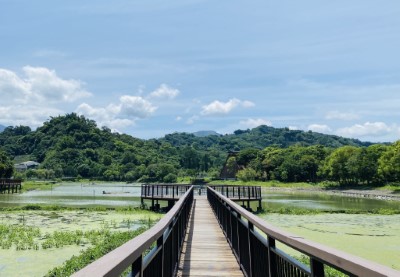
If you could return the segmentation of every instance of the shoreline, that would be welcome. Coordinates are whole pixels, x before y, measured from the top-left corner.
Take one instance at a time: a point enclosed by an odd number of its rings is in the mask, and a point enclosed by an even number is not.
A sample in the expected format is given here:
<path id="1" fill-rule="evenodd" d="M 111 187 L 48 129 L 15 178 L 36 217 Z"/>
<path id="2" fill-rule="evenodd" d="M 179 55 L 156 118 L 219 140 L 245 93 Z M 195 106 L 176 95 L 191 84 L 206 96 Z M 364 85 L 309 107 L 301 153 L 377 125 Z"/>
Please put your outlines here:
<path id="1" fill-rule="evenodd" d="M 381 200 L 390 201 L 400 201 L 400 195 L 393 195 L 391 191 L 368 190 L 346 189 L 334 189 L 312 188 L 300 188 L 278 187 L 263 187 L 263 189 L 273 191 L 297 192 L 305 192 L 320 193 L 324 193 L 330 195 L 335 195 L 348 197 L 365 198 Z"/>

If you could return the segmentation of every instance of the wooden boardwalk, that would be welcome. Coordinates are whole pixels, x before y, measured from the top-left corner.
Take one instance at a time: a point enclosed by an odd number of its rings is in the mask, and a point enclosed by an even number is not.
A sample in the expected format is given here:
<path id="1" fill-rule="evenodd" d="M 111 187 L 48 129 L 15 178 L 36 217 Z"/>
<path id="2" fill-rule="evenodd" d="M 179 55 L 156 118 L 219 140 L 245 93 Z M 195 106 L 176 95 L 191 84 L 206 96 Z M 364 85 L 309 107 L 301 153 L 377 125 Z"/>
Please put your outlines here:
<path id="1" fill-rule="evenodd" d="M 181 258 L 178 269 L 177 276 L 244 276 L 220 227 L 206 197 L 204 196 L 196 196 L 189 224 L 188 232 L 185 238 L 185 242 L 183 246 Z"/>

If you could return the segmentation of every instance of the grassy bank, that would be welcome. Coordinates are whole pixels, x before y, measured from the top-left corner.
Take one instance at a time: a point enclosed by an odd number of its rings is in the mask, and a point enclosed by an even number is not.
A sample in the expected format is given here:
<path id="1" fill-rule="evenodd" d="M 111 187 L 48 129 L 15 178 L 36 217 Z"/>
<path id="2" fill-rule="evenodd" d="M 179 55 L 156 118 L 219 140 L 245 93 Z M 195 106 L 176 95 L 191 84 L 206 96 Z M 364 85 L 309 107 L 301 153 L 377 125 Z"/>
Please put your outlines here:
<path id="1" fill-rule="evenodd" d="M 35 190 L 51 190 L 57 186 L 59 185 L 59 183 L 44 181 L 25 181 L 22 183 L 22 187 L 21 192 L 25 192 Z"/>
<path id="2" fill-rule="evenodd" d="M 394 193 L 400 193 L 400 183 L 379 184 L 371 185 L 364 184 L 356 185 L 341 185 L 337 182 L 325 181 L 316 183 L 296 182 L 265 181 L 252 181 L 246 182 L 238 180 L 217 180 L 207 183 L 210 185 L 235 185 L 242 186 L 240 185 L 253 186 L 259 186 L 267 188 L 282 188 L 305 189 L 316 189 L 320 190 L 339 189 L 348 190 L 346 189 L 363 190 L 367 190 L 386 191 Z"/>
<path id="3" fill-rule="evenodd" d="M 337 210 L 330 210 L 312 209 L 308 209 L 292 207 L 287 207 L 283 208 L 268 208 L 263 211 L 262 214 L 269 214 L 273 213 L 277 214 L 296 215 L 305 215 L 328 214 L 361 214 L 382 215 L 393 215 L 400 214 L 400 210 L 396 209 L 382 209 L 360 210 L 351 209 Z"/>

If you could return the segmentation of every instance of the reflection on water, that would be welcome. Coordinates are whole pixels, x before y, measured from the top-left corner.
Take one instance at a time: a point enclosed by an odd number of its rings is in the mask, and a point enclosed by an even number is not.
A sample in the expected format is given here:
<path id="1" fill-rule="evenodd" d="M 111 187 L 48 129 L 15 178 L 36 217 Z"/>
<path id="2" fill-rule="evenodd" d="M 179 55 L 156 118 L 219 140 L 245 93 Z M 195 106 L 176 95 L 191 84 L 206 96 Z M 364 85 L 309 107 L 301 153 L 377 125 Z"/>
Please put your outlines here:
<path id="1" fill-rule="evenodd" d="M 136 206 L 140 205 L 140 196 L 141 190 L 140 185 L 134 184 L 117 183 L 107 184 L 69 183 L 64 183 L 49 190 L 42 191 L 40 190 L 35 190 L 20 194 L 0 194 L 0 206 L 4 207 L 11 206 L 18 206 L 30 204 L 43 204 L 69 206 L 77 206 L 81 207 L 86 206 L 103 206 L 107 207 L 126 206 Z"/>
<path id="2" fill-rule="evenodd" d="M 345 196 L 331 195 L 315 192 L 305 192 L 301 191 L 291 192 L 273 191 L 264 189 L 262 192 L 263 202 L 263 209 L 270 208 L 275 209 L 291 207 L 308 209 L 331 210 L 346 210 L 344 209 L 358 210 L 393 209 L 400 209 L 400 201 L 391 201 L 375 199 L 350 197 Z"/>

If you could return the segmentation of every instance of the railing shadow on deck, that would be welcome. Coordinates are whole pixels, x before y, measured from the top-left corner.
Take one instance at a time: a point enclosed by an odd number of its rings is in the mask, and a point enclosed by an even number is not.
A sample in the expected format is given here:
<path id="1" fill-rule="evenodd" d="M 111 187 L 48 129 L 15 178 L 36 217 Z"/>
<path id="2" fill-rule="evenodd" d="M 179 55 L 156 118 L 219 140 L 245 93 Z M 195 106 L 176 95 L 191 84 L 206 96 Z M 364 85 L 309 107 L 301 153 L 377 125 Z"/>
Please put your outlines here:
<path id="1" fill-rule="evenodd" d="M 296 276 L 304 276 L 321 277 L 326 276 L 326 267 L 331 267 L 339 271 L 348 276 L 376 277 L 383 276 L 400 276 L 400 271 L 395 270 L 325 246 L 285 232 L 269 224 L 241 207 L 223 195 L 208 186 L 207 191 L 207 197 L 225 235 L 237 259 L 242 270 L 246 276 L 256 277 L 261 276 L 268 276 L 272 277 L 279 276 L 289 277 Z M 302 253 L 308 257 L 310 261 L 310 266 L 306 265 L 295 259 L 276 247 L 276 241 Z"/>
<path id="2" fill-rule="evenodd" d="M 99 276 L 119 276 L 128 269 L 131 268 L 130 276 L 163 276 L 167 277 L 175 275 L 177 270 L 181 251 L 185 236 L 189 218 L 193 202 L 193 186 L 186 191 L 186 192 L 166 215 L 153 227 L 144 233 L 138 236 L 114 250 L 72 275 L 76 277 Z M 150 249 L 149 254 L 145 253 Z"/>

